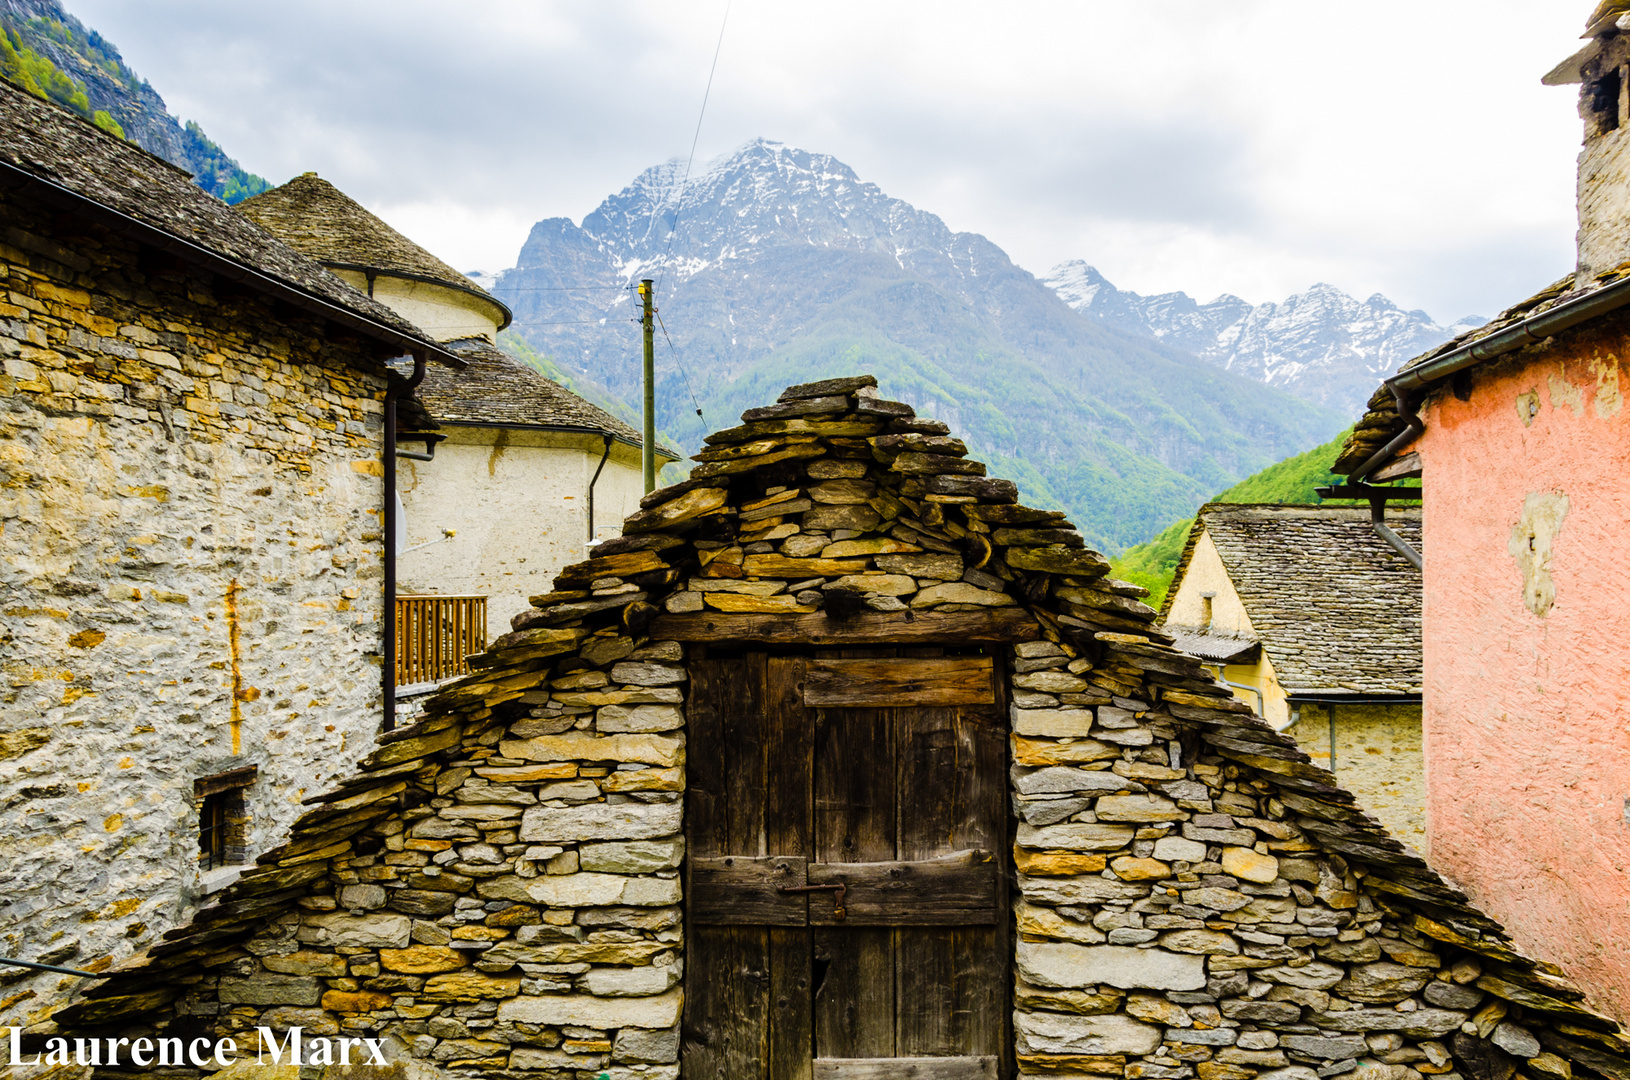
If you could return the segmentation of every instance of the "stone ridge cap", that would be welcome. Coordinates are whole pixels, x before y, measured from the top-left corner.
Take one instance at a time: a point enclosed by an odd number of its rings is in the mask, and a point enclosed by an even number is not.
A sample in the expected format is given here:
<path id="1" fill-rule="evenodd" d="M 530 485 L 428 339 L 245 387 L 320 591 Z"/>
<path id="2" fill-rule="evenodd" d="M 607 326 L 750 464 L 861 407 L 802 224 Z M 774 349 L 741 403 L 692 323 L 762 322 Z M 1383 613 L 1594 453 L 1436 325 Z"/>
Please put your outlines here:
<path id="1" fill-rule="evenodd" d="M 591 559 L 562 570 L 553 593 L 534 598 L 534 608 L 472 661 L 473 672 L 430 699 L 424 721 L 378 738 L 375 751 L 292 827 L 290 841 L 260 857 L 260 866 L 145 956 L 122 964 L 77 1003 L 55 1014 L 58 1023 L 93 1028 L 157 1013 L 183 992 L 161 978 L 177 977 L 232 957 L 236 945 L 288 910 L 329 871 L 316 852 L 338 860 L 356 855 L 351 839 L 379 822 L 411 820 L 436 789 L 436 771 L 464 746 L 491 745 L 487 730 L 520 722 L 528 713 L 502 711 L 505 704 L 548 680 L 557 659 L 582 658 L 592 642 L 649 642 L 657 609 L 649 600 L 682 595 L 691 581 L 744 579 L 700 574 L 727 550 L 722 541 L 700 539 L 702 529 L 738 536 L 740 509 L 712 515 L 734 491 L 743 505 L 790 505 L 805 488 L 756 483 L 793 476 L 784 461 L 797 465 L 824 457 L 805 448 L 795 460 L 778 457 L 794 447 L 858 448 L 834 441 L 854 436 L 811 433 L 806 424 L 784 432 L 781 452 L 750 445 L 765 460 L 734 467 L 740 456 L 714 459 L 727 468 L 647 496 L 648 505 L 628 519 L 628 534 L 597 546 Z M 1135 605 L 1113 609 L 1144 620 L 1145 634 L 1091 629 L 1072 600 L 1105 580 L 1083 572 L 1097 556 L 1063 545 L 1033 545 L 1039 537 L 1012 535 L 1033 547 L 998 545 L 1002 562 L 986 562 L 1013 575 L 999 590 L 1031 614 L 1062 654 L 1137 671 L 1148 720 L 1183 732 L 1173 746 L 1202 743 L 1268 798 L 1263 812 L 1294 825 L 1319 854 L 1353 868 L 1363 894 L 1404 928 L 1419 934 L 1452 959 L 1454 949 L 1489 961 L 1478 988 L 1548 1018 L 1584 1022 L 1596 1043 L 1584 1049 L 1630 1072 L 1630 1041 L 1616 1040 L 1617 1023 L 1572 1001 L 1583 997 L 1557 967 L 1528 958 L 1461 892 L 1363 810 L 1336 777 L 1242 704 L 1196 658 L 1168 646 Z M 890 497 L 904 504 L 923 452 L 871 437 L 872 459 L 828 457 L 828 462 L 866 462 L 866 478 L 901 471 Z M 996 498 L 973 503 L 921 503 L 1007 516 L 1036 512 Z M 934 426 L 894 412 L 892 421 L 821 421 L 846 432 L 858 427 Z M 871 416 L 863 407 L 889 412 L 896 404 L 865 399 L 842 415 Z M 638 591 L 604 583 L 627 574 Z M 759 499 L 741 499 L 767 486 L 778 489 Z M 1004 486 L 972 488 L 1007 498 Z M 1190 776 L 1198 755 L 1181 753 Z M 707 565 L 685 557 L 713 551 Z M 974 544 L 963 547 L 964 559 L 983 552 Z M 595 658 L 589 670 L 613 662 Z M 1099 590 L 1103 603 L 1118 594 Z"/>
<path id="2" fill-rule="evenodd" d="M 348 269 L 375 270 L 385 274 L 404 273 L 429 279 L 480 297 L 501 308 L 508 308 L 487 290 L 395 229 L 328 181 L 310 171 L 237 204 L 235 209 L 317 262 Z"/>

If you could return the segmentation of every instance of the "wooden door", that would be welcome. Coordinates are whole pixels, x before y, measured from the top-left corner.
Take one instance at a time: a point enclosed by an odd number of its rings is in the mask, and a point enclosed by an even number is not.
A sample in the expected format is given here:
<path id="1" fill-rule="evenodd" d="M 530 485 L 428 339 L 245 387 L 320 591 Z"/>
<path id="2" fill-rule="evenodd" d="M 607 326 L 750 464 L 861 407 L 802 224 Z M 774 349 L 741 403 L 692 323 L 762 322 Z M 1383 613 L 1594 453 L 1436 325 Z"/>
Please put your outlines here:
<path id="1" fill-rule="evenodd" d="M 1006 752 L 998 676 L 990 656 L 948 657 L 918 648 L 787 657 L 750 653 L 692 659 L 689 709 L 687 940 L 683 1073 L 687 1080 L 862 1080 L 902 1076 L 929 1080 L 993 1080 L 1011 1075 L 1007 1017 L 1012 980 L 1007 884 Z"/>

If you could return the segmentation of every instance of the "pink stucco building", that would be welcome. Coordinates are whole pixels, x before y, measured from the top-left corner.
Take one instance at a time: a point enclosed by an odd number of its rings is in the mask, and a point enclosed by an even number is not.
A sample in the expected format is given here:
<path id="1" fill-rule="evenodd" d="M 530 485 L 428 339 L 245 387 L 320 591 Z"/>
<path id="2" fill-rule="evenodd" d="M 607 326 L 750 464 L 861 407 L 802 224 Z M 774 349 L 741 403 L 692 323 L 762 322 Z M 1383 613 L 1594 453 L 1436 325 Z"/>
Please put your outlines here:
<path id="1" fill-rule="evenodd" d="M 1584 49 L 1550 74 L 1548 84 L 1578 83 L 1586 136 L 1579 169 L 1579 263 L 1576 271 L 1478 330 L 1411 362 L 1380 389 L 1336 466 L 1354 484 L 1419 474 L 1424 488 L 1424 748 L 1428 835 L 1434 863 L 1507 927 L 1524 948 L 1560 961 L 1604 1011 L 1630 1021 L 1630 560 L 1630 408 L 1630 98 L 1630 3 L 1609 2 L 1596 9 Z"/>

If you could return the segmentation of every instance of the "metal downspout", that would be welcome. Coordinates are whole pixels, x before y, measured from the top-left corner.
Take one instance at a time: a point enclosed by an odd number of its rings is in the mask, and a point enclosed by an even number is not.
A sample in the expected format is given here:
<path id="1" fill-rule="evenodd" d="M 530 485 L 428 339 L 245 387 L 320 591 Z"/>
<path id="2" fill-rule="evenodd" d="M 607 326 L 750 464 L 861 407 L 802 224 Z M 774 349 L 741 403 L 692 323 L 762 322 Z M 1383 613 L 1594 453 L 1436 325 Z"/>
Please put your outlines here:
<path id="1" fill-rule="evenodd" d="M 1331 701 L 1326 707 L 1327 711 L 1329 742 L 1329 770 L 1334 776 L 1337 766 L 1335 703 Z"/>
<path id="2" fill-rule="evenodd" d="M 592 547 L 595 537 L 595 487 L 608 458 L 614 438 L 611 433 L 607 432 L 602 434 L 604 439 L 604 449 L 602 457 L 588 486 L 587 497 L 587 543 Z"/>
<path id="3" fill-rule="evenodd" d="M 397 590 L 397 547 L 400 542 L 396 506 L 397 402 L 400 396 L 415 389 L 426 375 L 426 355 L 415 351 L 413 374 L 408 380 L 388 386 L 385 397 L 384 468 L 384 618 L 382 680 L 384 703 L 383 731 L 390 732 L 395 726 L 397 623 L 395 603 Z"/>
<path id="4" fill-rule="evenodd" d="M 1423 570 L 1423 556 L 1385 523 L 1386 498 L 1371 498 L 1370 503 L 1372 530 L 1418 570 Z"/>
<path id="5" fill-rule="evenodd" d="M 1259 717 L 1265 720 L 1265 699 L 1262 691 L 1257 688 L 1230 680 L 1224 675 L 1224 665 L 1215 665 L 1217 679 L 1225 685 L 1235 689 L 1242 690 L 1254 694 L 1257 699 L 1257 708 L 1256 712 Z"/>

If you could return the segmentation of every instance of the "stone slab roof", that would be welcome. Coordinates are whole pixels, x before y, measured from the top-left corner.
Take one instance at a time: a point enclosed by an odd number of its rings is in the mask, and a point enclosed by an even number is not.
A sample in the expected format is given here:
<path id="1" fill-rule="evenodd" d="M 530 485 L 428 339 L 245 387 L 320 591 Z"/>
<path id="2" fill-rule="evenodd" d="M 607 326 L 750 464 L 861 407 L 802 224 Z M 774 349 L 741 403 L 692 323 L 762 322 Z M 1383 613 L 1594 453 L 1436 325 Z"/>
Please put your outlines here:
<path id="1" fill-rule="evenodd" d="M 236 209 L 308 257 L 329 266 L 377 270 L 418 279 L 425 279 L 480 296 L 504 312 L 503 324 L 509 322 L 509 308 L 463 274 L 425 250 L 312 171 L 237 204 Z"/>
<path id="2" fill-rule="evenodd" d="M 427 346 L 439 358 L 452 359 L 416 326 L 353 288 L 195 185 L 188 173 L 129 143 L 105 132 L 68 111 L 0 79 L 0 180 L 15 187 L 36 179 L 52 197 L 96 206 L 116 229 L 122 224 L 155 230 L 176 241 L 175 254 L 214 255 L 248 271 L 243 283 L 263 287 L 285 286 L 355 319 L 347 320 L 355 329 L 404 343 Z"/>
<path id="3" fill-rule="evenodd" d="M 437 422 L 576 430 L 608 434 L 636 446 L 642 442 L 641 432 L 477 336 L 448 342 L 446 346 L 469 364 L 462 372 L 429 369 L 415 396 Z M 658 445 L 658 455 L 679 461 L 679 452 Z"/>
<path id="4" fill-rule="evenodd" d="M 1223 635 L 1173 626 L 1170 630 L 1174 648 L 1211 662 L 1231 664 L 1248 662 L 1260 650 L 1260 643 L 1252 638 Z"/>
<path id="5" fill-rule="evenodd" d="M 1419 695 L 1422 681 L 1422 575 L 1372 531 L 1367 507 L 1211 504 L 1201 510 L 1168 595 L 1174 597 L 1202 531 L 1211 537 L 1282 684 L 1292 693 Z M 1421 510 L 1392 508 L 1387 523 L 1417 550 L 1421 549 Z"/>
<path id="6" fill-rule="evenodd" d="M 1575 302 L 1630 277 L 1630 263 L 1601 274 L 1582 285 L 1570 274 L 1502 312 L 1489 322 L 1412 359 L 1400 367 L 1400 373 L 1411 370 L 1437 358 L 1489 338 L 1526 320 L 1542 315 L 1563 304 Z M 1383 382 L 1368 402 L 1365 415 L 1359 420 L 1333 465 L 1331 471 L 1349 476 L 1405 427 L 1391 389 Z"/>

